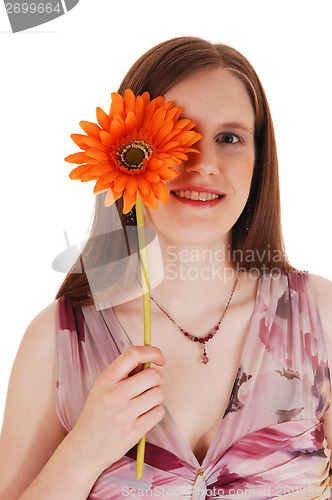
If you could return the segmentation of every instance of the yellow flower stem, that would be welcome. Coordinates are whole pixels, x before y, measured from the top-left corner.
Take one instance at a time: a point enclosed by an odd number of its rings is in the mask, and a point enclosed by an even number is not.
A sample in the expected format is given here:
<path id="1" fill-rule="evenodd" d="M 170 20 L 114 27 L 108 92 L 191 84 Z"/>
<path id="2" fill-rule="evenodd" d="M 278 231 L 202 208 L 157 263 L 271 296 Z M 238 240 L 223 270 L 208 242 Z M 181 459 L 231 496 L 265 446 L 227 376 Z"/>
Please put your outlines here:
<path id="1" fill-rule="evenodd" d="M 139 247 L 141 271 L 141 275 L 143 295 L 143 306 L 144 328 L 144 345 L 151 345 L 151 313 L 150 290 L 150 286 L 148 270 L 148 265 L 145 230 L 144 221 L 143 204 L 140 196 L 137 192 L 137 200 L 135 204 Z M 142 479 L 143 475 L 144 458 L 145 448 L 145 434 L 138 443 L 137 448 L 136 473 L 136 479 Z M 143 370 L 150 367 L 150 363 L 143 363 Z"/>

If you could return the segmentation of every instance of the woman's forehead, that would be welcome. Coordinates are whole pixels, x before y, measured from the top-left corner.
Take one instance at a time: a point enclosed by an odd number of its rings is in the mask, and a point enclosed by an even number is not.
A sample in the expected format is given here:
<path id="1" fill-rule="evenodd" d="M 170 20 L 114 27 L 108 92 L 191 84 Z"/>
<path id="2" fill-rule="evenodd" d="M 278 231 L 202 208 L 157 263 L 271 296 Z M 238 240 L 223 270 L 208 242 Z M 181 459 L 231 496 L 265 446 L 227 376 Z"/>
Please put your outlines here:
<path id="1" fill-rule="evenodd" d="M 205 119 L 212 119 L 217 121 L 236 122 L 243 122 L 249 129 L 254 127 L 255 116 L 253 106 L 247 90 L 245 86 L 240 79 L 235 76 L 232 72 L 219 66 L 218 68 L 208 69 L 198 72 L 180 81 L 169 90 L 165 94 L 166 101 L 173 101 L 176 106 L 182 107 L 182 117 L 187 117 L 195 121 L 200 121 Z"/>

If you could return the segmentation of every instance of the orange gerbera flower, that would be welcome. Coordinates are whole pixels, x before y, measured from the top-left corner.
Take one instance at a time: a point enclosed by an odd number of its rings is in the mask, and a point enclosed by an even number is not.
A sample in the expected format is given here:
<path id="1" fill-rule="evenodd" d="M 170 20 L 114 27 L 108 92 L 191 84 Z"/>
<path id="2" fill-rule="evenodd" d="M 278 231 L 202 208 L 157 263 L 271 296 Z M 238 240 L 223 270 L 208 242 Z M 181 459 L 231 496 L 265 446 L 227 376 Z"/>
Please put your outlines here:
<path id="1" fill-rule="evenodd" d="M 164 182 L 174 178 L 179 174 L 172 168 L 188 159 L 187 152 L 199 152 L 189 147 L 201 138 L 201 134 L 191 130 L 196 125 L 190 119 L 179 119 L 182 108 L 173 106 L 173 102 L 165 103 L 164 97 L 160 96 L 150 101 L 150 97 L 148 91 L 137 97 L 128 88 L 124 94 L 124 98 L 117 93 L 112 93 L 112 101 L 108 115 L 98 106 L 96 113 L 98 124 L 85 121 L 79 123 L 86 135 L 72 133 L 71 138 L 84 152 L 73 153 L 64 159 L 68 162 L 80 165 L 70 172 L 70 178 L 84 181 L 97 180 L 94 190 L 96 194 L 106 190 L 105 206 L 109 206 L 123 195 L 124 201 L 123 213 L 127 213 L 135 204 L 138 192 L 145 204 L 154 209 L 158 208 L 157 199 L 168 204 L 169 194 Z"/>

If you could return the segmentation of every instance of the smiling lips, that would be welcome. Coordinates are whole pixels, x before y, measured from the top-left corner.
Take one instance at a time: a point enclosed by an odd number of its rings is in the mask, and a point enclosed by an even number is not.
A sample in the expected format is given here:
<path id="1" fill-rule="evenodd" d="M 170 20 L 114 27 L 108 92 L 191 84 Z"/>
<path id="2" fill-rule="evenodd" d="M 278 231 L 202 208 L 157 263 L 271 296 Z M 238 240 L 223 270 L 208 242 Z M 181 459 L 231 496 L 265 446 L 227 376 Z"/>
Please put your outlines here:
<path id="1" fill-rule="evenodd" d="M 183 190 L 179 191 L 174 191 L 174 194 L 183 198 L 194 200 L 204 201 L 208 201 L 216 199 L 222 196 L 220 195 L 209 192 L 203 192 L 205 191 L 200 192 L 192 190 L 193 191 L 187 190 Z"/>
<path id="2" fill-rule="evenodd" d="M 201 206 L 210 201 L 209 206 L 212 202 L 216 203 L 222 199 L 225 195 L 221 193 L 200 190 L 200 191 L 192 189 L 193 190 L 186 189 L 182 190 L 175 190 L 170 192 L 177 197 L 179 201 L 186 202 L 204 202 L 202 203 L 194 203 L 194 205 L 199 205 Z"/>

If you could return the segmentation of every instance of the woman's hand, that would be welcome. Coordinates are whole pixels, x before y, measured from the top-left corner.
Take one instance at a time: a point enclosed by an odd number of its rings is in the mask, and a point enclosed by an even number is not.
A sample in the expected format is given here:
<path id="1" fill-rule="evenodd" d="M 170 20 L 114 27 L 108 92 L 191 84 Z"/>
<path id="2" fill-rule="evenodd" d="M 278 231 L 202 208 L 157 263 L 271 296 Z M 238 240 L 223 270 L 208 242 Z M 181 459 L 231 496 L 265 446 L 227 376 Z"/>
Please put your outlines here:
<path id="1" fill-rule="evenodd" d="M 151 367 L 141 371 L 143 362 L 153 363 L 157 365 L 164 365 L 165 361 L 159 348 L 151 346 L 133 346 L 126 350 L 112 363 L 107 367 L 95 381 L 79 419 L 67 438 L 84 453 L 88 455 L 95 468 L 99 468 L 100 473 L 122 457 L 131 448 L 154 426 L 164 417 L 165 411 L 161 404 L 164 398 L 164 394 L 160 385 L 164 378 L 157 368 Z"/>

